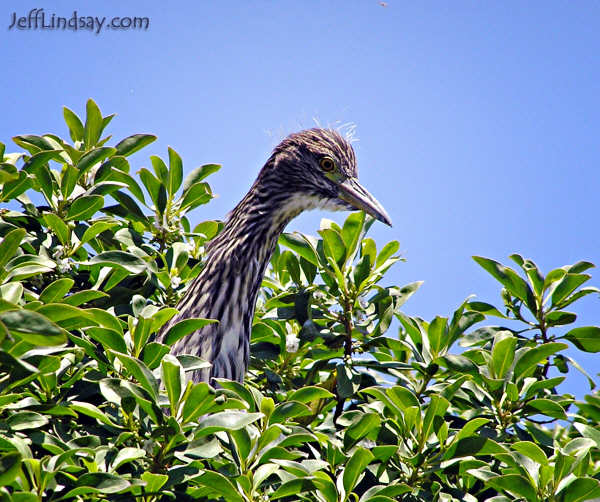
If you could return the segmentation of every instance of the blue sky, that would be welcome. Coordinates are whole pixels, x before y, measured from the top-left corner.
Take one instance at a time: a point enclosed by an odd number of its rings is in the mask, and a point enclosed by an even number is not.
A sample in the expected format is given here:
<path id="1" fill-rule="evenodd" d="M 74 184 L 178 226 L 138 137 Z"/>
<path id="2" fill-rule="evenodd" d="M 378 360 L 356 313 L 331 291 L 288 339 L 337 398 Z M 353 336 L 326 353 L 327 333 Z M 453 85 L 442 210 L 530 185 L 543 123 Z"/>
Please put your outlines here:
<path id="1" fill-rule="evenodd" d="M 479 300 L 499 303 L 499 287 L 470 257 L 475 254 L 507 262 L 509 253 L 517 252 L 536 261 L 544 271 L 583 259 L 600 263 L 600 236 L 598 220 L 600 141 L 600 36 L 598 32 L 600 4 L 593 2 L 404 2 L 388 0 L 385 7 L 375 0 L 313 1 L 211 1 L 166 3 L 157 1 L 87 2 L 70 1 L 32 2 L 3 1 L 0 14 L 0 54 L 3 66 L 0 140 L 8 144 L 14 134 L 54 132 L 68 137 L 61 110 L 63 104 L 83 114 L 86 98 L 93 97 L 104 113 L 118 113 L 108 129 L 118 139 L 136 132 L 156 133 L 160 139 L 134 157 L 134 167 L 148 166 L 151 153 L 165 156 L 169 144 L 181 154 L 187 171 L 207 162 L 222 163 L 224 168 L 210 179 L 219 198 L 191 215 L 195 221 L 223 217 L 244 194 L 272 148 L 289 132 L 314 125 L 315 117 L 322 125 L 355 122 L 359 141 L 356 145 L 361 180 L 391 214 L 395 227 L 373 226 L 372 235 L 379 244 L 398 238 L 408 263 L 397 265 L 388 278 L 390 285 L 425 280 L 425 286 L 406 304 L 406 313 L 427 318 L 449 314 L 469 294 L 476 293 Z M 146 31 L 103 30 L 99 33 L 8 29 L 14 14 L 25 17 L 31 8 L 43 8 L 47 16 L 122 16 L 148 16 L 151 23 Z M 312 212 L 295 219 L 288 228 L 314 234 L 323 215 L 341 222 L 345 215 Z M 579 325 L 600 324 L 598 296 L 581 301 Z M 598 356 L 572 352 L 594 374 Z M 586 381 L 575 377 L 570 391 L 582 395 Z M 600 285 L 599 274 L 593 271 L 592 285 Z"/>

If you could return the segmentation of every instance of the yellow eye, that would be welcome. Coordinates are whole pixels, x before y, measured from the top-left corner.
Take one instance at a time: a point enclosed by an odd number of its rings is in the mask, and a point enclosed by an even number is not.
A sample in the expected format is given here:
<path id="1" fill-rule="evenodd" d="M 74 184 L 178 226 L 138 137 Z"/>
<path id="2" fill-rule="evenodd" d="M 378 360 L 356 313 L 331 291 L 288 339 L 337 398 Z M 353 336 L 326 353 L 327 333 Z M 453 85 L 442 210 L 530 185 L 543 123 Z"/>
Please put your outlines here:
<path id="1" fill-rule="evenodd" d="M 324 157 L 319 160 L 319 164 L 322 170 L 326 172 L 333 172 L 336 166 L 334 160 L 329 157 Z"/>

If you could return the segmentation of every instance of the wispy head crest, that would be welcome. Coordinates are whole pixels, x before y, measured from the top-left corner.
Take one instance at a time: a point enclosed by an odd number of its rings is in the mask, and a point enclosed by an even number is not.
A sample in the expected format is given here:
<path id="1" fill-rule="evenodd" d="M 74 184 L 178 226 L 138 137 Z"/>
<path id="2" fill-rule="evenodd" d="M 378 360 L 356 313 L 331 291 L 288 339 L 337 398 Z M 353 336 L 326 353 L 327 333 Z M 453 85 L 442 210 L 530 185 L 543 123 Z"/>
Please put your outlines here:
<path id="1" fill-rule="evenodd" d="M 349 122 L 342 124 L 337 127 L 338 132 L 350 143 L 358 142 L 359 140 L 356 135 L 357 125 L 353 122 Z"/>
<path id="2" fill-rule="evenodd" d="M 344 123 L 339 120 L 332 123 L 328 123 L 327 125 L 322 124 L 318 117 L 314 116 L 313 121 L 318 128 L 335 130 L 347 141 L 350 143 L 358 142 L 359 140 L 356 134 L 357 125 L 353 122 L 346 122 Z"/>

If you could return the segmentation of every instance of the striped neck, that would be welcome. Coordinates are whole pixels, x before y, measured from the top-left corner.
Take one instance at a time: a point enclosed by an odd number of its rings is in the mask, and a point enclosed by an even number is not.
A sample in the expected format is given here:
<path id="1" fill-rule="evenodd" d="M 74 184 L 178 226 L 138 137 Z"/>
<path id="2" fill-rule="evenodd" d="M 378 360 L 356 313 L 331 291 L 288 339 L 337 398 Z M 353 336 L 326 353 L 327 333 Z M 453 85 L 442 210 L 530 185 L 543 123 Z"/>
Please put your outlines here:
<path id="1" fill-rule="evenodd" d="M 247 301 L 253 308 L 256 295 L 266 268 L 274 250 L 279 237 L 288 223 L 304 209 L 281 195 L 270 195 L 261 181 L 257 180 L 253 187 L 237 206 L 232 210 L 221 233 L 214 238 L 208 246 L 206 259 L 207 263 L 222 260 L 228 262 L 242 273 L 251 275 L 248 282 L 255 286 L 251 295 L 247 297 Z"/>

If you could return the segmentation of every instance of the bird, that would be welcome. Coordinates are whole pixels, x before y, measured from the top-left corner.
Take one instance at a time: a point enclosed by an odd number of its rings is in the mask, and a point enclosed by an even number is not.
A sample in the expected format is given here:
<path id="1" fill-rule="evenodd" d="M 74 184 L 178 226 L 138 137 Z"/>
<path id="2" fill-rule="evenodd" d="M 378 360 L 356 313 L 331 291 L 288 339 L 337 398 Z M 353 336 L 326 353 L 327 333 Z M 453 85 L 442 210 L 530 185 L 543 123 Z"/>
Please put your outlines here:
<path id="1" fill-rule="evenodd" d="M 214 383 L 215 377 L 243 382 L 250 358 L 250 337 L 256 300 L 265 270 L 275 249 L 279 237 L 288 223 L 303 211 L 317 208 L 336 211 L 343 210 L 362 210 L 391 227 L 391 220 L 384 208 L 359 182 L 355 153 L 350 141 L 334 129 L 313 128 L 290 134 L 274 149 L 248 192 L 229 214 L 221 231 L 206 245 L 204 265 L 176 306 L 178 313 L 163 327 L 159 336 L 163 336 L 176 323 L 187 318 L 201 318 L 216 319 L 218 323 L 207 325 L 175 342 L 171 349 L 172 355 L 189 354 L 198 356 L 210 363 L 211 367 L 195 370 L 191 376 L 192 381 Z"/>

